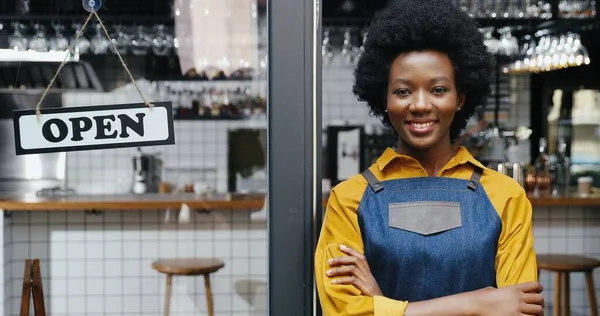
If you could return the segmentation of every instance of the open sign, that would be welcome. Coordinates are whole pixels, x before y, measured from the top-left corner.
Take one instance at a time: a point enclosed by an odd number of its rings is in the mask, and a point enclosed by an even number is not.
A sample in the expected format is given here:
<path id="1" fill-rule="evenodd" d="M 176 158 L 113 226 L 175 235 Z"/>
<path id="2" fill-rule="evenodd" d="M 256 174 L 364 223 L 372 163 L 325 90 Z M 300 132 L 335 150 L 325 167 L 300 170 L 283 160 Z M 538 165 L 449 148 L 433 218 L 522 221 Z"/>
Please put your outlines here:
<path id="1" fill-rule="evenodd" d="M 14 111 L 15 149 L 17 155 L 116 148 L 150 146 L 174 144 L 173 112 L 171 102 L 158 102 L 151 108 L 142 103 L 115 105 L 57 108 L 41 109 L 42 117 L 38 118 L 34 110 L 22 110 Z"/>

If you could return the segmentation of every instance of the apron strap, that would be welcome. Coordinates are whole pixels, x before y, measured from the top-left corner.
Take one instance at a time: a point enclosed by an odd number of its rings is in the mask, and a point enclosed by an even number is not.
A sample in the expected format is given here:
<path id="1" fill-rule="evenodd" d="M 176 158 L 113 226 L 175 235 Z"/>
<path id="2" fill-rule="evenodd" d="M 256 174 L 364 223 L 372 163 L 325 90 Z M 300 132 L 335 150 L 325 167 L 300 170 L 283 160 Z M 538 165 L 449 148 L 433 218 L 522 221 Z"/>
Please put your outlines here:
<path id="1" fill-rule="evenodd" d="M 377 192 L 383 189 L 383 185 L 379 181 L 369 169 L 364 170 L 361 174 L 368 182 L 371 188 L 376 192 Z"/>
<path id="2" fill-rule="evenodd" d="M 467 187 L 473 190 L 476 190 L 478 186 L 483 173 L 483 169 L 475 165 L 473 173 L 468 183 Z"/>

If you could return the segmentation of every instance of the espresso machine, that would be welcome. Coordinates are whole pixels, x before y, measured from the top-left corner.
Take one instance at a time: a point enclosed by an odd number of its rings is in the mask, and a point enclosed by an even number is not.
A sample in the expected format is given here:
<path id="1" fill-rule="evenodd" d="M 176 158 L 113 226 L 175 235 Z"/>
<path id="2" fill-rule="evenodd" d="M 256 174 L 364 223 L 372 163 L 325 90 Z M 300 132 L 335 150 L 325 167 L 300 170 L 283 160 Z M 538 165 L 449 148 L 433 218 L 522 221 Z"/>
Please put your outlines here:
<path id="1" fill-rule="evenodd" d="M 158 154 L 150 154 L 142 152 L 141 148 L 138 148 L 138 152 L 136 156 L 134 156 L 132 160 L 133 164 L 133 182 L 131 191 L 135 194 L 153 193 L 158 191 L 158 187 L 161 180 L 160 178 L 162 166 L 162 161 Z"/>

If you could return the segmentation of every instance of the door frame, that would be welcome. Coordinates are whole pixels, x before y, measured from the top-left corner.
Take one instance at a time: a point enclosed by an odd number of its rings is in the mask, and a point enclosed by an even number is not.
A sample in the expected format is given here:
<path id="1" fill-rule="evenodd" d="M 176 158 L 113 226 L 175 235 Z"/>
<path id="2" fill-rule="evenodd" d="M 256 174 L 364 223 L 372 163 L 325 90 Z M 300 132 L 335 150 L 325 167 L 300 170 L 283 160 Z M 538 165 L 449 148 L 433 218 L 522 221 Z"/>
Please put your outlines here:
<path id="1" fill-rule="evenodd" d="M 313 262 L 314 252 L 322 217 L 321 168 L 321 72 L 320 57 L 321 35 L 320 0 L 271 0 L 267 2 L 269 68 L 268 73 L 268 139 L 267 143 L 268 187 L 268 245 L 269 279 L 268 301 L 269 315 L 302 316 L 315 314 L 317 309 Z"/>

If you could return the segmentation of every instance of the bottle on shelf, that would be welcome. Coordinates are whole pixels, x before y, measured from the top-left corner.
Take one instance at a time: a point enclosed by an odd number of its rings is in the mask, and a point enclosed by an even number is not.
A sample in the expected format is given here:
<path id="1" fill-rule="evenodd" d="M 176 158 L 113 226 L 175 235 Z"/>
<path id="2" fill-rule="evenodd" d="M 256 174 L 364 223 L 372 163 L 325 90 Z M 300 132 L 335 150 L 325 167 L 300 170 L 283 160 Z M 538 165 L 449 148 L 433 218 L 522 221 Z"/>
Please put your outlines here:
<path id="1" fill-rule="evenodd" d="M 546 138 L 542 137 L 539 142 L 539 152 L 538 156 L 535 161 L 536 183 L 534 194 L 537 195 L 548 195 L 552 187 L 552 179 L 550 170 L 549 157 L 547 153 L 547 142 Z"/>
<path id="2" fill-rule="evenodd" d="M 524 186 L 525 190 L 528 195 L 534 193 L 536 186 L 536 174 L 535 167 L 531 165 L 527 167 L 527 169 L 525 177 Z"/>
<path id="3" fill-rule="evenodd" d="M 565 138 L 561 137 L 558 142 L 558 147 L 557 158 L 555 164 L 556 192 L 555 195 L 559 195 L 564 196 L 569 194 L 569 190 L 571 179 L 571 163 L 567 153 L 567 144 Z"/>

